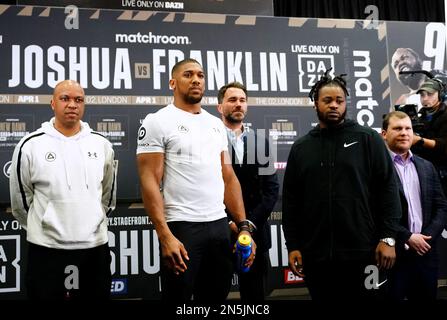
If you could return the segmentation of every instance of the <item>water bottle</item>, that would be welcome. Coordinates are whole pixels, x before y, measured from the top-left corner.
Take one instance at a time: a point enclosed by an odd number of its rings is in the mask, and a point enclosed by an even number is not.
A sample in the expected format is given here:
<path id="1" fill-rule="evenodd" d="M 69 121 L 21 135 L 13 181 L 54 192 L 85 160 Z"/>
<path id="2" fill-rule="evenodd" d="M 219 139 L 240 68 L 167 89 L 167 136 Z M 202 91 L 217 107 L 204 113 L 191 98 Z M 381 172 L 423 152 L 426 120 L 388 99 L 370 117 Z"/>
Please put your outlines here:
<path id="1" fill-rule="evenodd" d="M 242 273 L 248 272 L 250 267 L 245 266 L 246 261 L 251 254 L 252 250 L 252 239 L 249 235 L 245 234 L 239 236 L 237 241 L 236 242 L 236 248 L 235 252 L 236 256 L 236 267 L 239 272 L 244 272 Z"/>

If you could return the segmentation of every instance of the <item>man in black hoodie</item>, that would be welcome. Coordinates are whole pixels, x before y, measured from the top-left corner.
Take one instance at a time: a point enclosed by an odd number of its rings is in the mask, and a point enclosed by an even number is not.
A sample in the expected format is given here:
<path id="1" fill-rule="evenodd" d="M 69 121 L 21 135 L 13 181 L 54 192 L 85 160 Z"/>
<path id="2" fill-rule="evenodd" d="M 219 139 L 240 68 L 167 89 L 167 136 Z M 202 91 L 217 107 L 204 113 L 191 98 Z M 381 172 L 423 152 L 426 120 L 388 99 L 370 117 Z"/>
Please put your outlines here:
<path id="1" fill-rule="evenodd" d="M 294 143 L 289 154 L 283 187 L 283 226 L 289 257 L 289 266 L 295 274 L 304 277 L 312 299 L 320 300 L 345 299 L 363 299 L 375 296 L 386 280 L 379 281 L 379 270 L 388 270 L 393 266 L 395 259 L 395 239 L 401 213 L 398 189 L 393 170 L 393 165 L 380 135 L 372 129 L 361 126 L 350 120 L 345 120 L 347 91 L 345 80 L 340 76 L 333 78 L 326 72 L 309 92 L 319 119 L 319 125 Z"/>

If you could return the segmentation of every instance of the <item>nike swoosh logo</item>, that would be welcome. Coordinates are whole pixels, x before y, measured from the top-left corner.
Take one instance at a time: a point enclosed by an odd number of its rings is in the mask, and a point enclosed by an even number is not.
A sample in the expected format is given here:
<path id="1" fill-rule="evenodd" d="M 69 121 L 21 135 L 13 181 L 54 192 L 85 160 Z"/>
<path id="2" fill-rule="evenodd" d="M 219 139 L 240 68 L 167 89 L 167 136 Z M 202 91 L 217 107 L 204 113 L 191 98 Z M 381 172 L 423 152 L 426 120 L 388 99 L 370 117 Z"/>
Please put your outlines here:
<path id="1" fill-rule="evenodd" d="M 386 282 L 387 282 L 387 279 L 385 279 L 385 280 L 380 283 L 379 283 L 375 285 L 376 287 L 377 288 L 378 288 Z"/>
<path id="2" fill-rule="evenodd" d="M 345 141 L 344 145 L 344 148 L 347 148 L 359 142 L 357 141 L 355 141 L 351 143 L 346 143 Z"/>

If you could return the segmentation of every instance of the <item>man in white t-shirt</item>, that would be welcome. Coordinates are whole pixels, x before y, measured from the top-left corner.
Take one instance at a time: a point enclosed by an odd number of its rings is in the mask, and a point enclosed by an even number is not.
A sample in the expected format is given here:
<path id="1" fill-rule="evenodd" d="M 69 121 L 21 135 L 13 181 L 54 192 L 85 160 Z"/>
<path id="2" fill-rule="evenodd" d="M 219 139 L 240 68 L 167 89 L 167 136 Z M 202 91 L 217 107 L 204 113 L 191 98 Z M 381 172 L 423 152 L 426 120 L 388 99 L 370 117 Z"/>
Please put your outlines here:
<path id="1" fill-rule="evenodd" d="M 246 220 L 240 185 L 229 161 L 223 159 L 228 156 L 226 131 L 221 121 L 200 107 L 205 87 L 205 76 L 201 64 L 193 59 L 185 59 L 177 63 L 172 70 L 172 77 L 169 83 L 174 93 L 173 103 L 153 114 L 149 114 L 144 120 L 138 134 L 137 161 L 144 205 L 155 227 L 159 239 L 162 262 L 161 273 L 162 298 L 167 301 L 174 302 L 191 300 L 192 295 L 196 301 L 223 301 L 227 296 L 231 286 L 232 268 L 230 236 L 225 206 L 233 213 L 232 219 L 237 223 L 240 232 L 250 234 L 250 223 Z M 253 264 L 256 245 L 246 264 Z"/>

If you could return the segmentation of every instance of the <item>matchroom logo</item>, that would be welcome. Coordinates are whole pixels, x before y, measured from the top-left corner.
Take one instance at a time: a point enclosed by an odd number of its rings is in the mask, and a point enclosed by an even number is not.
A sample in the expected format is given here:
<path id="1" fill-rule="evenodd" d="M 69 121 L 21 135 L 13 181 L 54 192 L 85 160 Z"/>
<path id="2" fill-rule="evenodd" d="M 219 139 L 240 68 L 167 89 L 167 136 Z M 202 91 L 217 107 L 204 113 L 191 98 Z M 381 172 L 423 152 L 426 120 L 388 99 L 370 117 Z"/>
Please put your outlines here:
<path id="1" fill-rule="evenodd" d="M 0 293 L 13 292 L 20 292 L 20 264 L 19 266 L 20 258 L 20 235 L 5 235 L 0 237 Z"/>

